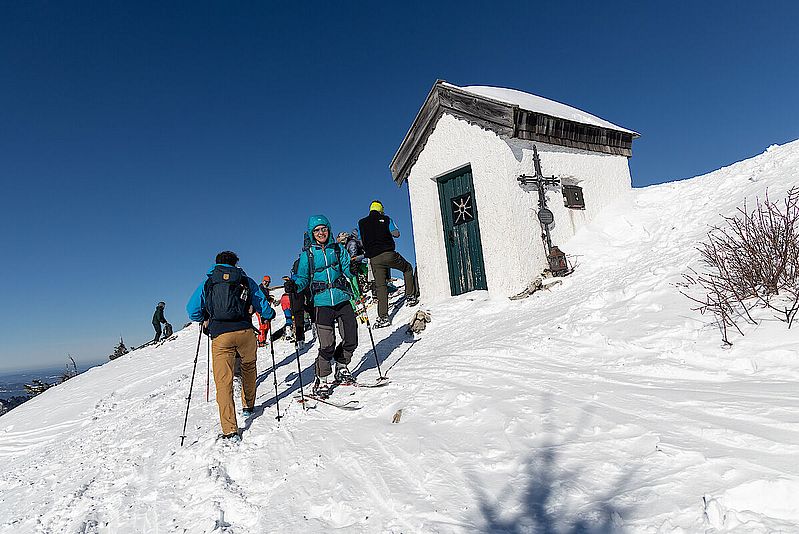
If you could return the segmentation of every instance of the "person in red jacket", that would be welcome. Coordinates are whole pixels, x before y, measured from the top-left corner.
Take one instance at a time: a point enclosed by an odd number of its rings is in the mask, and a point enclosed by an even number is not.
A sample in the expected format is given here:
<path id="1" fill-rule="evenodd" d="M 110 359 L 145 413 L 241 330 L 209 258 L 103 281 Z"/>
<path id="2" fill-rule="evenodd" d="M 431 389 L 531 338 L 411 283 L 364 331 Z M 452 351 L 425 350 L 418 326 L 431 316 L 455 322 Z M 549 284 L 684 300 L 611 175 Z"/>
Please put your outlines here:
<path id="1" fill-rule="evenodd" d="M 290 297 L 288 293 L 284 293 L 280 300 L 280 304 L 285 316 L 285 331 L 284 336 L 287 340 L 292 341 L 294 340 L 293 325 L 291 305 L 291 301 Z"/>

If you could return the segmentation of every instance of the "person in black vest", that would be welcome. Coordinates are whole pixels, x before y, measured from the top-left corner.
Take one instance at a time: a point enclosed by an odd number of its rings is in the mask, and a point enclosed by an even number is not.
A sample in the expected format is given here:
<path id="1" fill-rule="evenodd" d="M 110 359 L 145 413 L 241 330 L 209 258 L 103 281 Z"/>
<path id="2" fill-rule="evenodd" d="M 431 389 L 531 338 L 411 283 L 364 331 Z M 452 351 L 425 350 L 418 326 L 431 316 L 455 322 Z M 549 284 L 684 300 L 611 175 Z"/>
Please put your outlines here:
<path id="1" fill-rule="evenodd" d="M 169 332 L 163 337 L 166 338 L 171 335 L 172 329 L 167 320 L 165 319 L 164 314 L 165 302 L 161 301 L 157 305 L 152 319 L 152 323 L 155 330 L 155 336 L 153 342 L 158 342 L 161 338 L 162 331 L 161 326 L 162 323 L 169 327 L 165 329 Z"/>
<path id="2" fill-rule="evenodd" d="M 400 232 L 389 216 L 385 215 L 383 206 L 380 201 L 374 200 L 370 206 L 370 214 L 358 222 L 361 238 L 366 255 L 370 262 L 375 281 L 375 290 L 378 302 L 378 318 L 374 325 L 376 329 L 392 324 L 388 315 L 388 291 L 387 284 L 391 268 L 402 271 L 405 283 L 406 305 L 411 306 L 418 305 L 418 300 L 413 273 L 413 266 L 396 251 L 394 239 L 400 237 Z"/>
<path id="3" fill-rule="evenodd" d="M 233 251 L 223 251 L 216 256 L 216 264 L 209 270 L 206 280 L 198 286 L 187 305 L 187 312 L 191 320 L 205 323 L 212 341 L 213 374 L 216 385 L 216 395 L 224 439 L 240 440 L 233 396 L 234 363 L 238 352 L 241 359 L 243 417 L 252 416 L 256 394 L 256 363 L 257 343 L 251 315 L 257 311 L 264 320 L 271 320 L 275 314 L 256 282 L 247 276 L 243 270 L 237 267 L 239 259 Z"/>

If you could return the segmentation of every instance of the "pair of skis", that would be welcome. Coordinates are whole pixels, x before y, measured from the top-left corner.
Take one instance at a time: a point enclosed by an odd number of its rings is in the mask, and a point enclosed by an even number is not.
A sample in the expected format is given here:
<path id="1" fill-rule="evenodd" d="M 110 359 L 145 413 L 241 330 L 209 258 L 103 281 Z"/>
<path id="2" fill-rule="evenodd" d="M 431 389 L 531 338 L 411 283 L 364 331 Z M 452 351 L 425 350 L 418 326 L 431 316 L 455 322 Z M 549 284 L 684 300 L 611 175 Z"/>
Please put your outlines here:
<path id="1" fill-rule="evenodd" d="M 357 410 L 361 408 L 359 400 L 352 400 L 344 402 L 338 402 L 327 397 L 321 397 L 313 393 L 305 393 L 305 398 L 314 400 L 314 401 L 344 410 L 351 411 Z M 389 378 L 382 378 L 373 383 L 361 383 L 354 380 L 344 383 L 336 385 L 334 388 L 350 386 L 365 388 L 375 388 L 382 387 L 390 383 Z M 301 396 L 294 396 L 298 401 L 302 402 Z"/>

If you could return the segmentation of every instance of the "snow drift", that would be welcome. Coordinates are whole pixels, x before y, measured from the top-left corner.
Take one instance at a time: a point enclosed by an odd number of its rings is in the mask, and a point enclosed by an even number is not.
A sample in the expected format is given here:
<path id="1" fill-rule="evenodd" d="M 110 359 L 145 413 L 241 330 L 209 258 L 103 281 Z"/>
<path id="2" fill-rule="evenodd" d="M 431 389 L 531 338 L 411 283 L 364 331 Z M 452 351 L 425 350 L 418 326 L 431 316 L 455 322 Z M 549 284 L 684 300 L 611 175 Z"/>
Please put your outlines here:
<path id="1" fill-rule="evenodd" d="M 777 320 L 750 327 L 725 351 L 710 319 L 691 311 L 691 303 L 673 286 L 699 259 L 694 247 L 711 225 L 766 190 L 774 201 L 799 181 L 799 141 L 700 177 L 632 191 L 561 248 L 578 256 L 579 268 L 561 283 L 522 301 L 492 300 L 479 291 L 429 305 L 433 320 L 419 338 L 410 337 L 402 326 L 414 310 L 394 308 L 394 327 L 375 332 L 378 353 L 392 384 L 381 389 L 340 389 L 335 395 L 361 399 L 364 409 L 348 413 L 322 405 L 306 411 L 292 399 L 299 382 L 291 345 L 276 343 L 282 421 L 276 422 L 270 354 L 260 349 L 257 414 L 245 424 L 242 444 L 232 445 L 215 441 L 219 428 L 215 402 L 205 402 L 205 339 L 202 343 L 185 447 L 178 446 L 198 332 L 192 325 L 162 347 L 141 349 L 83 374 L 0 417 L 0 533 L 169 532 L 396 532 L 789 532 L 798 531 L 799 452 L 798 335 Z M 368 334 L 363 326 L 352 370 L 364 380 L 377 377 Z M 301 355 L 304 383 L 311 381 L 314 345 Z"/>

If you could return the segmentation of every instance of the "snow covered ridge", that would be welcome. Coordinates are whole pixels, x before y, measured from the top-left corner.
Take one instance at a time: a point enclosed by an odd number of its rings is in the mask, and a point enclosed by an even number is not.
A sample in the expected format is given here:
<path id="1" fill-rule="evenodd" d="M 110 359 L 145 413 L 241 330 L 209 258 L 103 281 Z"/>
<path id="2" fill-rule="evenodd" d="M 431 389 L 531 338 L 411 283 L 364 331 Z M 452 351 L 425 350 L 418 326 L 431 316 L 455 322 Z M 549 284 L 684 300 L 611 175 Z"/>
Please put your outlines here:
<path id="1" fill-rule="evenodd" d="M 298 369 L 289 344 L 275 344 L 281 411 L 286 416 L 276 424 L 270 353 L 260 350 L 257 414 L 245 424 L 242 443 L 232 446 L 215 441 L 219 429 L 212 381 L 209 402 L 205 402 L 205 339 L 202 343 L 185 447 L 178 446 L 198 332 L 193 325 L 161 347 L 140 349 L 55 387 L 0 418 L 0 533 L 216 533 L 311 532 L 400 533 L 511 532 L 754 533 L 799 531 L 799 456 L 798 335 L 776 321 L 749 328 L 730 350 L 723 350 L 708 319 L 690 311 L 690 302 L 672 286 L 699 258 L 693 247 L 720 218 L 766 190 L 774 201 L 799 179 L 799 142 L 793 142 L 701 177 L 632 191 L 562 247 L 579 257 L 579 268 L 561 284 L 515 303 L 474 292 L 433 305 L 431 322 L 418 340 L 402 332 L 412 309 L 396 307 L 393 327 L 373 332 L 384 370 L 393 380 L 387 387 L 334 393 L 361 400 L 365 408 L 353 413 L 320 407 L 304 412 L 293 399 Z M 352 368 L 365 382 L 377 376 L 368 335 L 363 325 Z M 305 384 L 311 378 L 316 345 L 300 356 Z"/>

